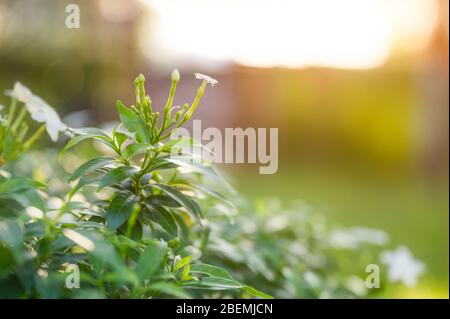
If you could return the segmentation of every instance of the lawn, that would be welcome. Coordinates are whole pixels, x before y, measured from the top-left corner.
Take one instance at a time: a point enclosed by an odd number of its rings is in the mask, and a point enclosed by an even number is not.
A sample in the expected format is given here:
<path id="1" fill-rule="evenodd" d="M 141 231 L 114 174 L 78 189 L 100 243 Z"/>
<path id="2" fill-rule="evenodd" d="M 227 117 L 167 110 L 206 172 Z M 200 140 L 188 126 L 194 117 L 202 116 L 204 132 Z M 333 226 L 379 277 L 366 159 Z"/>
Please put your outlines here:
<path id="1" fill-rule="evenodd" d="M 360 225 L 381 228 L 390 234 L 392 247 L 402 244 L 409 246 L 416 257 L 424 261 L 427 266 L 427 273 L 414 289 L 392 287 L 385 292 L 386 297 L 448 297 L 448 250 L 449 222 L 448 187 L 445 182 L 433 183 L 422 178 L 414 177 L 383 177 L 373 174 L 358 174 L 351 168 L 337 171 L 304 166 L 295 170 L 280 170 L 276 175 L 259 175 L 252 171 L 240 170 L 236 181 L 239 189 L 253 198 L 271 196 L 278 197 L 287 203 L 294 200 L 302 200 L 312 205 L 332 222 L 345 226 Z"/>

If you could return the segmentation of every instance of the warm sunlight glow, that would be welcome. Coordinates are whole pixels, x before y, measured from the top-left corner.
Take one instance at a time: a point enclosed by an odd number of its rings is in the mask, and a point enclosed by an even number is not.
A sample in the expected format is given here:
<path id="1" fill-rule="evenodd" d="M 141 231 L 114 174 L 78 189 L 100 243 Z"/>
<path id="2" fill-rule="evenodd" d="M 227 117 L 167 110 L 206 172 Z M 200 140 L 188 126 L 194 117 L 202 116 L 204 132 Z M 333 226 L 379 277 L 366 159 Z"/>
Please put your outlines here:
<path id="1" fill-rule="evenodd" d="M 208 59 L 214 61 L 232 61 L 247 65 L 263 67 L 280 66 L 288 67 L 321 66 L 341 68 L 371 68 L 381 65 L 387 58 L 392 48 L 393 32 L 393 22 L 396 18 L 388 8 L 390 2 L 379 0 L 345 0 L 337 1 L 321 0 L 311 1 L 289 0 L 171 0 L 161 1 L 143 0 L 156 13 L 147 20 L 144 30 L 152 30 L 153 37 L 150 42 L 148 35 L 141 39 L 141 45 L 145 54 L 154 60 L 181 59 Z"/>

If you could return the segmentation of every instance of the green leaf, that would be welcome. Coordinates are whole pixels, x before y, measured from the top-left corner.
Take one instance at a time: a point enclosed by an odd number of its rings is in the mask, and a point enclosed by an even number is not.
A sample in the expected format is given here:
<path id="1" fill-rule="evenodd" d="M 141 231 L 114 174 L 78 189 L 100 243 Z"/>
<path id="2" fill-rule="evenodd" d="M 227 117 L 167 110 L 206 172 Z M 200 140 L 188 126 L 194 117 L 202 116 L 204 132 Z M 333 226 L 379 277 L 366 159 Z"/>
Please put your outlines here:
<path id="1" fill-rule="evenodd" d="M 254 296 L 267 299 L 272 299 L 273 297 L 258 290 L 250 286 L 245 285 L 239 282 L 232 278 L 228 271 L 220 267 L 212 265 L 206 264 L 191 264 L 190 272 L 194 274 L 197 273 L 209 276 L 210 277 L 203 277 L 192 287 L 207 287 L 211 289 L 217 290 L 228 289 L 236 289 L 238 288 Z M 188 284 L 192 286 L 192 282 Z"/>
<path id="2" fill-rule="evenodd" d="M 192 259 L 192 256 L 187 256 L 183 258 L 179 261 L 178 262 L 175 266 L 174 269 L 174 271 L 176 271 L 189 264 Z"/>
<path id="3" fill-rule="evenodd" d="M 45 203 L 36 189 L 27 189 L 25 190 L 16 191 L 13 193 L 9 193 L 8 196 L 13 199 L 17 202 L 24 207 L 27 207 L 32 206 L 38 208 L 42 211 L 46 211 Z"/>
<path id="4" fill-rule="evenodd" d="M 123 224 L 124 224 L 134 210 L 137 203 L 137 199 L 135 195 L 128 191 L 124 191 L 116 193 L 116 194 L 111 201 L 107 209 L 106 219 L 107 227 L 113 230 L 115 230 Z"/>
<path id="5" fill-rule="evenodd" d="M 219 184 L 225 188 L 231 193 L 235 194 L 236 192 L 233 188 L 222 175 L 215 167 L 203 162 L 198 162 L 194 160 L 190 157 L 182 156 L 172 156 L 165 158 L 165 160 L 172 163 L 196 173 L 198 173 L 204 176 L 210 177 L 216 180 Z"/>
<path id="6" fill-rule="evenodd" d="M 72 188 L 69 194 L 69 198 L 70 198 L 83 187 L 86 185 L 94 184 L 99 183 L 102 177 L 98 176 L 84 176 L 80 178 L 78 182 L 75 186 L 76 187 Z"/>
<path id="7" fill-rule="evenodd" d="M 258 290 L 250 286 L 246 286 L 241 289 L 248 293 L 254 296 L 259 297 L 265 299 L 273 299 L 273 296 L 269 295 Z"/>
<path id="8" fill-rule="evenodd" d="M 137 279 L 135 274 L 129 270 L 123 261 L 112 243 L 99 237 L 97 232 L 83 230 L 82 228 L 78 230 L 65 230 L 64 235 L 79 246 L 85 248 L 87 252 L 93 259 L 94 267 L 98 267 L 96 271 L 101 271 L 102 265 L 105 263 L 111 266 L 115 270 L 112 272 L 108 272 L 102 277 L 106 280 L 110 280 L 110 282 L 116 282 L 137 284 Z"/>
<path id="9" fill-rule="evenodd" d="M 184 267 L 182 271 L 182 273 L 181 280 L 184 281 L 188 281 L 192 279 L 193 279 L 191 275 L 190 277 L 190 265 L 188 262 Z"/>
<path id="10" fill-rule="evenodd" d="M 213 277 L 223 278 L 230 279 L 234 280 L 228 272 L 228 271 L 220 267 L 208 264 L 192 264 L 191 267 L 191 273 L 197 273 L 207 275 Z"/>
<path id="11" fill-rule="evenodd" d="M 147 131 L 146 125 L 140 117 L 132 110 L 124 106 L 121 101 L 117 101 L 116 105 L 119 113 L 120 119 L 124 125 L 130 133 L 135 133 L 137 141 L 142 143 L 149 144 L 150 140 L 149 135 Z"/>
<path id="12" fill-rule="evenodd" d="M 12 269 L 14 265 L 14 258 L 10 250 L 7 248 L 0 242 L 0 280 L 5 277 L 7 277 L 8 274 Z M 6 290 L 6 286 L 5 289 L 1 282 L 0 281 L 0 286 L 3 288 L 0 290 Z M 0 293 L 0 299 L 1 297 L 1 291 Z"/>
<path id="13" fill-rule="evenodd" d="M 170 211 L 161 206 L 156 205 L 146 204 L 146 207 L 149 214 L 149 217 L 156 222 L 168 233 L 173 237 L 177 236 L 178 232 L 178 228 L 176 223 Z"/>
<path id="14" fill-rule="evenodd" d="M 25 230 L 22 224 L 15 220 L 8 219 L 0 222 L 0 242 L 3 242 L 8 248 L 12 249 L 11 251 L 15 257 L 18 262 L 20 262 L 24 259 L 23 251 L 24 245 L 23 247 L 24 236 Z"/>
<path id="15" fill-rule="evenodd" d="M 198 281 L 194 281 L 186 282 L 184 286 L 191 288 L 200 288 L 212 290 L 219 290 L 236 289 L 240 289 L 246 286 L 235 280 L 231 279 L 216 277 L 203 277 Z"/>
<path id="16" fill-rule="evenodd" d="M 21 204 L 12 198 L 7 198 L 10 197 L 6 194 L 7 195 L 0 195 L 0 218 L 10 218 L 17 217 L 20 213 L 23 207 Z M 6 198 L 2 198 L 1 196 L 6 196 Z"/>
<path id="17" fill-rule="evenodd" d="M 140 154 L 141 154 L 145 153 L 148 147 L 148 146 L 143 144 L 139 144 L 135 143 L 136 144 L 130 144 L 126 146 L 122 153 L 122 156 L 125 158 L 132 158 Z"/>
<path id="18" fill-rule="evenodd" d="M 19 178 L 13 178 L 0 183 L 0 193 L 12 193 L 32 189 L 45 187 L 45 184 L 43 184 L 37 181 L 31 179 Z"/>
<path id="19" fill-rule="evenodd" d="M 218 200 L 227 205 L 233 209 L 236 209 L 236 207 L 233 203 L 226 199 L 226 197 L 220 193 L 206 186 L 202 185 L 203 186 L 197 185 L 190 185 L 192 188 L 197 189 L 202 192 Z"/>
<path id="20" fill-rule="evenodd" d="M 166 152 L 170 152 L 172 151 L 177 152 L 181 151 L 185 147 L 198 147 L 208 151 L 212 153 L 213 152 L 191 137 L 181 137 L 181 138 L 170 140 L 163 145 L 160 149 L 161 151 Z"/>
<path id="21" fill-rule="evenodd" d="M 69 182 L 73 181 L 77 179 L 83 175 L 86 174 L 90 173 L 106 165 L 115 161 L 115 159 L 110 157 L 98 157 L 100 158 L 95 158 L 86 162 L 79 167 L 69 176 L 68 181 Z"/>
<path id="22" fill-rule="evenodd" d="M 77 135 L 90 136 L 95 136 L 109 138 L 108 134 L 102 130 L 98 128 L 92 127 L 83 127 L 85 128 L 80 128 L 72 129 L 72 132 Z"/>
<path id="23" fill-rule="evenodd" d="M 128 139 L 128 134 L 120 131 L 114 131 L 113 134 L 115 140 L 117 144 L 118 148 L 121 148 L 122 144 Z"/>
<path id="24" fill-rule="evenodd" d="M 138 263 L 136 267 L 136 271 L 137 277 L 139 282 L 143 282 L 144 280 L 149 278 L 152 274 L 156 272 L 160 266 L 163 260 L 167 250 L 167 245 L 162 242 L 151 241 L 147 246 L 140 256 Z"/>
<path id="25" fill-rule="evenodd" d="M 153 205 L 157 205 L 166 207 L 175 208 L 180 207 L 181 205 L 171 197 L 168 196 L 164 194 L 160 194 L 156 195 L 153 195 L 149 197 L 148 197 L 147 201 Z"/>
<path id="26" fill-rule="evenodd" d="M 180 298 L 184 298 L 186 299 L 191 298 L 189 294 L 188 293 L 184 291 L 184 289 L 174 284 L 160 281 L 161 282 L 156 282 L 150 285 L 147 290 L 161 293 Z"/>
<path id="27" fill-rule="evenodd" d="M 71 129 L 76 136 L 70 139 L 61 152 L 59 157 L 61 157 L 71 148 L 75 146 L 85 140 L 90 139 L 94 139 L 104 144 L 113 149 L 115 148 L 111 140 L 107 134 L 101 130 L 96 128 L 81 128 L 79 129 Z"/>
<path id="28" fill-rule="evenodd" d="M 107 186 L 111 186 L 112 185 L 117 184 L 128 178 L 132 176 L 137 172 L 140 170 L 136 167 L 124 165 L 113 169 L 103 176 L 103 177 L 100 181 L 99 188 L 98 186 L 98 191 L 102 189 Z"/>
<path id="29" fill-rule="evenodd" d="M 67 202 L 62 209 L 65 213 L 66 211 L 69 212 L 75 210 L 82 210 L 87 209 L 90 205 L 90 204 L 86 202 L 74 201 L 69 201 L 71 202 Z"/>
<path id="30" fill-rule="evenodd" d="M 199 218 L 203 218 L 203 215 L 200 208 L 197 203 L 176 189 L 167 185 L 157 184 L 151 184 L 147 186 L 158 188 L 159 189 L 168 195 L 179 203 L 192 215 L 196 218 L 199 219 Z"/>
<path id="31" fill-rule="evenodd" d="M 148 171 L 149 172 L 160 170 L 170 169 L 178 167 L 179 166 L 175 164 L 170 162 L 163 158 L 158 158 L 152 165 Z"/>
<path id="32" fill-rule="evenodd" d="M 143 235 L 143 226 L 141 222 L 140 221 L 136 221 L 136 222 L 132 229 L 129 237 L 134 240 L 141 240 Z"/>

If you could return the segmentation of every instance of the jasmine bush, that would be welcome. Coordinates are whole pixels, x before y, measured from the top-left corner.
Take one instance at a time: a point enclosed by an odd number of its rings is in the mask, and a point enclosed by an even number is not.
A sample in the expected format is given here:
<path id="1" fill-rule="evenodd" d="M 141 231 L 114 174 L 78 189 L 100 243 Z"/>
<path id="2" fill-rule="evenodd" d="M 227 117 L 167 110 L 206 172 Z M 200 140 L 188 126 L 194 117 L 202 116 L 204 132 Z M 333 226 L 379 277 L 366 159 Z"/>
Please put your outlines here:
<path id="1" fill-rule="evenodd" d="M 68 128 L 49 105 L 18 82 L 7 94 L 11 99 L 10 107 L 1 109 L 0 143 L 0 298 L 203 298 L 207 297 L 264 298 L 278 297 L 287 298 L 363 297 L 370 294 L 364 283 L 364 265 L 378 260 L 374 253 L 387 242 L 385 233 L 360 228 L 367 236 L 346 245 L 336 239 L 336 230 L 330 229 L 321 217 L 301 203 L 285 209 L 274 200 L 266 200 L 254 204 L 237 194 L 216 169 L 207 163 L 192 159 L 195 155 L 186 151 L 185 145 L 202 146 L 190 138 L 168 139 L 171 133 L 189 120 L 198 106 L 208 85 L 215 85 L 217 81 L 205 75 L 195 74 L 201 82 L 193 102 L 178 109 L 172 103 L 181 76 L 176 70 L 172 73 L 170 92 L 161 114 L 154 110 L 150 96 L 146 94 L 143 74 L 135 79 L 135 104 L 128 106 L 118 100 L 116 105 L 120 123 L 109 133 L 97 128 Z M 62 132 L 71 137 L 59 155 L 61 160 L 74 155 L 82 142 L 101 143 L 109 150 L 81 164 L 67 177 L 55 168 L 50 169 L 52 184 L 57 184 L 56 190 L 44 183 L 46 178 L 29 177 L 56 156 L 50 151 L 29 151 L 46 129 L 53 141 Z M 43 124 L 35 129 L 27 114 L 35 121 Z M 18 171 L 31 171 L 28 177 L 20 177 Z M 79 273 L 79 284 L 73 276 Z"/>

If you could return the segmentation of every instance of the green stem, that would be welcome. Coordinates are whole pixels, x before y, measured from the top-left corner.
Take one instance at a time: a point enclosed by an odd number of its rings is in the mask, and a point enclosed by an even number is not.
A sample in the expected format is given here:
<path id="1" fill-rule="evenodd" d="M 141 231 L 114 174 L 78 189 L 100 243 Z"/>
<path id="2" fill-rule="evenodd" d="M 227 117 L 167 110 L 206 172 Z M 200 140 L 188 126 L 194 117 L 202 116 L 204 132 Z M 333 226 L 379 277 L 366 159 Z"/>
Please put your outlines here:
<path id="1" fill-rule="evenodd" d="M 41 125 L 37 131 L 32 135 L 28 141 L 24 143 L 23 148 L 24 151 L 31 147 L 36 141 L 45 131 L 46 126 L 45 125 Z"/>
<path id="2" fill-rule="evenodd" d="M 24 121 L 21 125 L 20 131 L 18 132 L 16 140 L 19 143 L 21 143 L 25 137 L 27 133 L 29 128 L 27 124 Z"/>
<path id="3" fill-rule="evenodd" d="M 164 116 L 160 131 L 159 130 L 158 137 L 158 139 L 166 128 L 166 124 L 168 119 L 169 119 L 170 108 L 172 107 L 173 101 L 177 86 L 178 81 L 172 81 L 170 89 L 169 96 L 164 109 Z"/>
<path id="4" fill-rule="evenodd" d="M 198 88 L 196 97 L 195 98 L 189 110 L 184 117 L 184 122 L 182 122 L 182 124 L 190 118 L 198 105 L 205 91 L 207 83 L 208 82 L 204 80 L 199 88 Z"/>
<path id="5" fill-rule="evenodd" d="M 180 121 L 173 129 L 174 130 L 180 127 L 187 121 L 190 119 L 193 113 L 197 107 L 205 91 L 207 85 L 207 81 L 203 81 L 201 85 L 197 90 L 197 94 L 192 104 L 183 117 Z M 168 134 L 166 134 L 161 137 L 159 135 L 159 140 L 163 140 L 171 135 L 170 134 L 169 132 Z"/>
<path id="6" fill-rule="evenodd" d="M 16 98 L 12 98 L 10 107 L 8 115 L 8 129 L 11 125 L 13 120 L 13 118 L 15 114 L 17 104 L 17 100 Z"/>
<path id="7" fill-rule="evenodd" d="M 14 134 L 19 126 L 22 122 L 25 116 L 27 111 L 25 107 L 23 107 L 18 115 L 18 116 L 12 125 L 11 128 L 12 133 Z"/>

